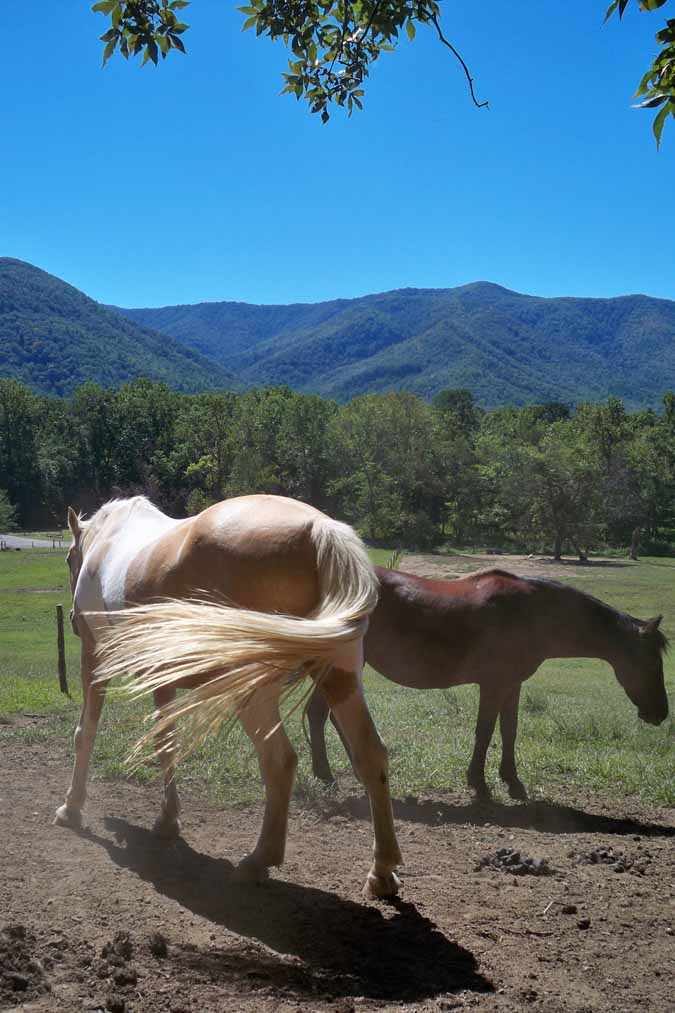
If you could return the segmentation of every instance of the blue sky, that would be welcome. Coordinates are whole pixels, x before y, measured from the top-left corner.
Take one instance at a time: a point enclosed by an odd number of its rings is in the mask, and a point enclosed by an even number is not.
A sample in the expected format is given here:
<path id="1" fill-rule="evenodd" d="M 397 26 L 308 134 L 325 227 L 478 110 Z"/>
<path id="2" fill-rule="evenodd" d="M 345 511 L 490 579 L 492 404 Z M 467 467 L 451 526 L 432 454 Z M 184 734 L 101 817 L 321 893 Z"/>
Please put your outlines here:
<path id="1" fill-rule="evenodd" d="M 157 70 L 114 59 L 100 70 L 102 17 L 89 12 L 89 3 L 30 2 L 3 23 L 0 65 L 2 116 L 0 255 L 19 257 L 57 275 L 102 302 L 134 307 L 226 299 L 260 303 L 314 301 L 405 287 L 448 287 L 485 279 L 530 294 L 605 296 L 636 292 L 675 299 L 674 128 L 666 124 L 661 152 L 656 152 L 649 113 L 630 110 L 631 95 L 653 52 L 664 14 L 633 14 L 602 29 L 603 1 L 446 4 L 445 30 L 472 67 L 478 96 L 490 100 L 489 112 L 472 107 L 459 67 L 428 31 L 378 61 L 367 86 L 365 110 L 349 120 L 337 110 L 326 127 L 291 96 L 278 96 L 287 56 L 282 46 L 239 31 L 242 18 L 230 0 L 195 0 L 185 12 L 187 57 L 174 53 Z"/>

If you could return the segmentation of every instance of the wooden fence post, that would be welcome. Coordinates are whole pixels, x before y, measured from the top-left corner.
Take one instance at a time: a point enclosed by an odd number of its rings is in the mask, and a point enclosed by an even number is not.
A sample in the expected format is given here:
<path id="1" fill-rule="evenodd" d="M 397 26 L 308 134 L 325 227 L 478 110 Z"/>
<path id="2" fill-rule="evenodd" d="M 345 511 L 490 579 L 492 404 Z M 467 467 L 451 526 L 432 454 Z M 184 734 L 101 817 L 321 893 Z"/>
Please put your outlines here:
<path id="1" fill-rule="evenodd" d="M 62 693 L 69 695 L 67 680 L 65 656 L 63 613 L 63 608 L 61 604 L 56 604 L 57 630 L 58 664 L 59 687 Z"/>

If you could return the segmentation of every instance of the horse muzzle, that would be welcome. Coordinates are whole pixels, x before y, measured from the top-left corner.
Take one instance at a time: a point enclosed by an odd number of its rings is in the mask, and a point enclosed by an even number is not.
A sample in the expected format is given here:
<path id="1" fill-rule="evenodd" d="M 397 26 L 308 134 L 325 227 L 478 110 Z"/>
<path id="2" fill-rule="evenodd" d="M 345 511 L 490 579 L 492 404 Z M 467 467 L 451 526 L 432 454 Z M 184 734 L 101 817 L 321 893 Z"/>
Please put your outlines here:
<path id="1" fill-rule="evenodd" d="M 661 725 L 668 715 L 668 706 L 654 711 L 639 711 L 638 714 L 639 718 L 646 723 L 655 726 Z"/>
<path id="2" fill-rule="evenodd" d="M 70 620 L 73 633 L 78 637 L 80 637 L 80 631 L 79 631 L 77 619 L 74 608 L 71 608 L 69 615 Z"/>

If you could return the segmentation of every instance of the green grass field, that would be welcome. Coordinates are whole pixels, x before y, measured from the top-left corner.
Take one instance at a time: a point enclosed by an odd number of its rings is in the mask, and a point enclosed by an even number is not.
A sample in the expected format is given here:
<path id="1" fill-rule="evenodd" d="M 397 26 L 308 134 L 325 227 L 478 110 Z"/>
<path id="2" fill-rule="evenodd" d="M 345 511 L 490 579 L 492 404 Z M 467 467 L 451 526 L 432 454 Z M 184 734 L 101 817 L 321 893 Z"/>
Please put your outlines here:
<path id="1" fill-rule="evenodd" d="M 642 725 L 609 668 L 600 662 L 568 660 L 547 663 L 524 688 L 517 755 L 522 779 L 537 794 L 555 794 L 556 784 L 610 797 L 634 796 L 646 801 L 675 804 L 675 719 L 671 716 L 659 729 Z M 63 552 L 45 550 L 0 553 L 0 736 L 59 741 L 68 748 L 79 708 L 79 643 L 66 625 L 66 647 L 72 701 L 59 693 L 56 672 L 55 604 L 62 602 L 66 616 L 71 601 Z M 397 796 L 462 787 L 472 747 L 477 701 L 477 687 L 423 693 L 398 688 L 370 670 L 366 675 L 367 695 L 378 726 L 390 751 L 393 794 Z M 675 637 L 675 560 L 647 559 L 638 562 L 614 561 L 614 565 L 570 569 L 569 582 L 643 619 L 663 611 L 665 631 Z M 261 797 L 256 756 L 238 724 L 217 736 L 182 765 L 180 784 L 225 803 L 242 803 Z M 140 732 L 145 708 L 113 697 L 105 707 L 95 754 L 93 777 L 126 777 L 124 758 Z M 299 716 L 293 715 L 289 730 L 300 754 L 297 791 L 306 795 L 316 792 Z M 328 729 L 329 753 L 335 771 L 347 770 L 349 765 L 333 730 Z M 671 707 L 675 706 L 675 652 L 665 660 Z M 480 568 L 481 564 L 448 556 L 448 573 Z M 499 750 L 492 745 L 487 777 L 501 796 L 496 771 Z M 375 550 L 372 557 L 381 564 L 392 554 L 386 550 Z M 134 776 L 147 779 L 155 773 L 147 769 Z M 508 557 L 500 557 L 498 565 L 508 568 Z"/>

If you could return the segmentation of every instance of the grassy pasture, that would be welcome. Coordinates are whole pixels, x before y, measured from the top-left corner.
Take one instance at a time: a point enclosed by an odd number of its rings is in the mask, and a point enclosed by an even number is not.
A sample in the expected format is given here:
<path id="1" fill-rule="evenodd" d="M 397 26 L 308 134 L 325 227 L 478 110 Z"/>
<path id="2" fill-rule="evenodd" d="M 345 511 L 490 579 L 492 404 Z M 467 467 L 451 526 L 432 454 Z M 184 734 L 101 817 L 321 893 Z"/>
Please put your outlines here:
<path id="1" fill-rule="evenodd" d="M 518 755 L 522 780 L 537 794 L 553 794 L 560 785 L 613 797 L 634 796 L 646 801 L 675 804 L 675 719 L 671 716 L 659 729 L 642 725 L 607 665 L 582 659 L 548 662 L 526 685 L 522 701 Z M 0 736 L 61 740 L 68 749 L 80 702 L 78 667 L 79 642 L 66 627 L 66 649 L 72 701 L 59 693 L 56 675 L 55 604 L 61 601 L 67 614 L 70 598 L 64 552 L 45 550 L 0 553 Z M 393 792 L 398 796 L 462 787 L 472 747 L 477 703 L 477 687 L 421 693 L 397 687 L 370 670 L 365 674 L 368 698 L 381 733 L 390 750 Z M 675 638 L 675 560 L 646 559 L 639 562 L 615 561 L 609 566 L 570 567 L 568 581 L 643 619 L 663 611 L 665 631 Z M 261 796 L 255 755 L 238 724 L 220 733 L 184 763 L 180 776 L 181 784 L 226 803 L 245 802 Z M 140 731 L 145 707 L 118 699 L 112 693 L 105 707 L 95 754 L 93 777 L 125 777 L 124 759 Z M 305 794 L 316 792 L 298 713 L 290 720 L 290 733 L 299 750 L 298 791 Z M 349 767 L 335 732 L 328 728 L 329 753 L 334 770 L 344 772 Z M 485 562 L 447 556 L 447 575 L 480 568 Z M 671 706 L 675 707 L 675 650 L 665 661 Z M 499 797 L 502 791 L 497 778 L 498 748 L 491 748 L 487 774 Z M 384 563 L 391 553 L 387 550 L 374 550 L 375 562 Z M 154 775 L 151 769 L 133 775 L 144 780 Z M 508 557 L 499 557 L 498 566 L 509 567 Z"/>

